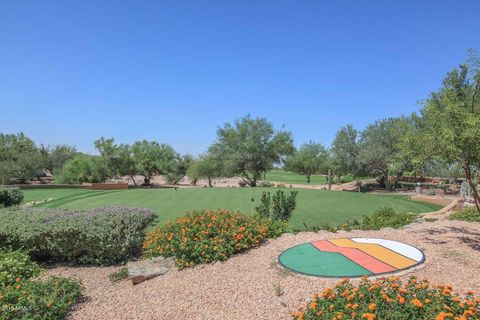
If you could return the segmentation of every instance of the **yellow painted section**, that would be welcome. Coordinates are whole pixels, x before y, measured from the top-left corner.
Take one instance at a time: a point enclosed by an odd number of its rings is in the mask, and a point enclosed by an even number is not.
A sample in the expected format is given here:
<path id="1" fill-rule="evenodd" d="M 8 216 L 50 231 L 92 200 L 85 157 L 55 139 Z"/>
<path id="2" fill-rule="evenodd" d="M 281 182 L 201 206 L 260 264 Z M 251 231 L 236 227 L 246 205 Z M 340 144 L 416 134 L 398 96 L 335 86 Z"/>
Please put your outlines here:
<path id="1" fill-rule="evenodd" d="M 398 269 L 401 269 L 409 267 L 417 263 L 417 262 L 413 260 L 384 247 L 376 244 L 364 243 L 360 243 L 353 241 L 349 239 L 333 239 L 329 241 L 337 246 L 342 247 L 356 248 L 374 257 L 379 260 L 392 266 Z"/>

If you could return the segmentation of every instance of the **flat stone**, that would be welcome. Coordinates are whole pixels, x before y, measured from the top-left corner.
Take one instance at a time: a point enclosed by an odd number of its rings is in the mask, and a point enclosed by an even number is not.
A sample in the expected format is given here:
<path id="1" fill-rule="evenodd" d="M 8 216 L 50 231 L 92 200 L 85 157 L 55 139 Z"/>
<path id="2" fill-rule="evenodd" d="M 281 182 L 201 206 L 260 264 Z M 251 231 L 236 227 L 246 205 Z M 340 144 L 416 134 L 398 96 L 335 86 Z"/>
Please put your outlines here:
<path id="1" fill-rule="evenodd" d="M 161 257 L 156 257 L 156 258 L 145 260 L 130 262 L 127 263 L 127 267 L 129 276 L 134 285 L 142 282 L 164 274 L 176 267 L 175 259 L 172 257 L 167 258 Z"/>

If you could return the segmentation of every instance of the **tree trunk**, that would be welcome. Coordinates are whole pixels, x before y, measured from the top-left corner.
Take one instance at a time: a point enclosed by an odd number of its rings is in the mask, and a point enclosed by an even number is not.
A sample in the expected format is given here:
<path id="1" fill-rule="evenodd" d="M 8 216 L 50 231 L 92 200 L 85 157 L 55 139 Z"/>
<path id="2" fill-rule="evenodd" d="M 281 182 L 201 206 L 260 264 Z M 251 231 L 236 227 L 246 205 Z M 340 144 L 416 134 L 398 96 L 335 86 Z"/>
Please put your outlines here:
<path id="1" fill-rule="evenodd" d="M 332 180 L 332 172 L 330 168 L 328 171 L 328 178 L 327 176 L 328 182 L 328 190 L 331 190 Z"/>
<path id="2" fill-rule="evenodd" d="M 144 176 L 144 184 L 146 185 L 150 185 L 150 179 L 151 181 L 150 176 Z"/>
<path id="3" fill-rule="evenodd" d="M 477 211 L 480 212 L 480 205 L 479 201 L 480 201 L 479 195 L 476 187 L 473 182 L 472 177 L 471 169 L 469 164 L 465 164 L 464 166 L 464 170 L 467 181 L 469 184 L 472 190 L 476 208 L 477 208 Z"/>
<path id="4" fill-rule="evenodd" d="M 130 177 L 132 180 L 135 186 L 137 186 L 137 184 L 133 175 L 130 175 Z"/>
<path id="5" fill-rule="evenodd" d="M 209 187 L 213 187 L 212 184 L 212 178 L 209 177 L 208 180 L 208 185 Z"/>
<path id="6" fill-rule="evenodd" d="M 311 176 L 309 173 L 307 176 L 307 183 L 310 184 L 311 180 Z"/>

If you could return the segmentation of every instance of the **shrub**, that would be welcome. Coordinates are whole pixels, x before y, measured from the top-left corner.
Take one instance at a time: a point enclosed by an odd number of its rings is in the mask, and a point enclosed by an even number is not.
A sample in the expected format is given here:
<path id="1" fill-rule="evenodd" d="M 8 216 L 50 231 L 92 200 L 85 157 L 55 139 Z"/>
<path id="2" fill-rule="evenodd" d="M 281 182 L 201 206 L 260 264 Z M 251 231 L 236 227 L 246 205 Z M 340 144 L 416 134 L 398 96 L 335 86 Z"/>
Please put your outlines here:
<path id="1" fill-rule="evenodd" d="M 9 207 L 21 204 L 24 198 L 22 191 L 17 187 L 8 187 L 0 186 L 0 208 L 5 207 Z"/>
<path id="2" fill-rule="evenodd" d="M 275 185 L 277 186 L 275 187 L 280 188 L 286 188 L 285 184 L 281 183 L 279 183 Z"/>
<path id="3" fill-rule="evenodd" d="M 0 319 L 61 319 L 65 317 L 72 305 L 76 303 L 82 296 L 82 287 L 77 281 L 65 278 L 56 277 L 52 277 L 44 280 L 25 280 L 19 279 L 15 284 L 3 287 L 0 287 Z"/>
<path id="4" fill-rule="evenodd" d="M 273 187 L 274 185 L 274 184 L 268 181 L 259 181 L 257 184 L 258 187 Z"/>
<path id="5" fill-rule="evenodd" d="M 31 261 L 29 256 L 27 253 L 20 251 L 12 251 L 10 252 L 0 252 L 0 287 L 11 285 L 15 283 L 17 278 L 26 279 L 37 276 L 40 274 L 41 269 L 36 263 Z"/>
<path id="6" fill-rule="evenodd" d="M 397 212 L 394 208 L 388 207 L 383 207 L 378 209 L 369 215 L 363 216 L 361 221 L 357 226 L 355 222 L 351 224 L 352 229 L 353 227 L 364 230 L 377 230 L 388 227 L 394 228 L 398 228 L 411 223 L 417 219 L 417 215 L 410 213 L 401 213 Z"/>
<path id="7" fill-rule="evenodd" d="M 143 246 L 147 256 L 175 256 L 179 269 L 203 263 L 226 260 L 234 254 L 258 246 L 268 238 L 274 238 L 285 232 L 286 227 L 285 223 L 258 216 L 250 216 L 237 212 L 233 213 L 226 210 L 205 210 L 201 211 L 193 211 L 173 221 L 156 227 L 147 233 L 145 242 Z"/>
<path id="8" fill-rule="evenodd" d="M 292 317 L 297 320 L 334 319 L 371 319 L 394 320 L 425 319 L 478 319 L 480 299 L 473 296 L 473 292 L 468 292 L 465 298 L 452 294 L 451 286 L 439 285 L 432 286 L 427 280 L 418 281 L 415 277 L 411 277 L 406 283 L 402 283 L 398 277 L 394 277 L 373 282 L 364 277 L 357 287 L 347 280 L 337 283 L 335 287 L 324 290 L 322 294 L 313 296 L 307 304 L 299 308 L 298 312 L 293 312 Z"/>
<path id="9" fill-rule="evenodd" d="M 449 217 L 450 220 L 458 220 L 474 222 L 480 222 L 480 214 L 476 208 L 472 206 L 470 206 L 462 209 L 451 214 Z"/>
<path id="10" fill-rule="evenodd" d="M 75 211 L 52 209 L 36 209 L 32 208 L 18 209 L 4 209 L 0 211 L 0 247 L 8 247 L 14 249 L 28 249 L 34 259 L 43 260 L 63 261 L 84 264 L 96 264 L 103 265 L 121 262 L 141 252 L 145 227 L 153 221 L 155 213 L 149 209 L 112 207 L 106 207 L 81 211 Z"/>
<path id="11" fill-rule="evenodd" d="M 290 218 L 296 206 L 296 197 L 299 191 L 293 191 L 286 197 L 284 190 L 278 190 L 271 196 L 270 192 L 263 192 L 260 200 L 261 204 L 257 207 L 255 209 L 258 214 L 267 218 L 271 218 L 274 220 L 288 221 Z"/>

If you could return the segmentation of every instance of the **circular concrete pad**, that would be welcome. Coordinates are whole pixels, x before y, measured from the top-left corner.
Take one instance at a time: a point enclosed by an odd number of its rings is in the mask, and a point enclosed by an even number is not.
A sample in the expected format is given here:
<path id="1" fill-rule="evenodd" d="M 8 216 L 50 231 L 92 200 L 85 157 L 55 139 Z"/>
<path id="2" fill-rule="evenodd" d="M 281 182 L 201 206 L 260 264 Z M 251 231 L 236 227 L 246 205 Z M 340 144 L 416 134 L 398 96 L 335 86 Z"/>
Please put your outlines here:
<path id="1" fill-rule="evenodd" d="M 283 266 L 293 271 L 304 274 L 316 276 L 329 277 L 357 277 L 365 275 L 370 276 L 393 273 L 414 267 L 424 262 L 425 258 L 424 254 L 418 249 L 412 246 L 399 242 L 390 240 L 373 238 L 344 238 L 340 239 L 322 240 L 301 244 L 286 250 L 279 256 L 279 263 Z"/>

